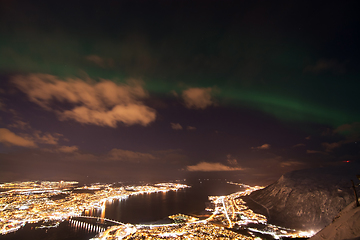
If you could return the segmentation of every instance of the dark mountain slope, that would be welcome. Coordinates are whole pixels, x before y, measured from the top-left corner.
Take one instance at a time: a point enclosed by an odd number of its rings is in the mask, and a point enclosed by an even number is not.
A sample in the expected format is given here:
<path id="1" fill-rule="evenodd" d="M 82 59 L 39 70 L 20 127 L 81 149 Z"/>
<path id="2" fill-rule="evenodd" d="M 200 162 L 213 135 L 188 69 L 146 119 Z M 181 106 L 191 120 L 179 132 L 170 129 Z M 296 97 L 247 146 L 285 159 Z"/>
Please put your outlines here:
<path id="1" fill-rule="evenodd" d="M 352 201 L 354 201 L 354 197 L 350 179 L 354 179 L 357 168 L 340 168 L 325 168 L 301 170 L 290 172 L 282 176 L 279 180 L 265 188 L 251 194 L 249 198 L 261 205 L 267 210 L 269 217 L 269 222 L 283 226 L 294 228 L 311 230 L 319 230 L 331 223 L 335 216 Z"/>
<path id="2" fill-rule="evenodd" d="M 351 240 L 360 239 L 360 207 L 356 207 L 355 201 L 350 204 L 337 215 L 333 222 L 329 225 L 323 229 L 310 239 L 313 240 L 341 240 L 346 239 Z"/>

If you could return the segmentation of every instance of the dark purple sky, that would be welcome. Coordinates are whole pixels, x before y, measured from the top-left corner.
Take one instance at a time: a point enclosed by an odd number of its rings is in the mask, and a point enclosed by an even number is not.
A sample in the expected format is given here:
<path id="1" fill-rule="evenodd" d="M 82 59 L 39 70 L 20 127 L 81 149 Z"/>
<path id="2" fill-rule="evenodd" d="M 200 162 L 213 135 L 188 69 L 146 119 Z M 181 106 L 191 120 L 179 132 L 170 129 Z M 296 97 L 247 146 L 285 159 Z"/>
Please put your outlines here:
<path id="1" fill-rule="evenodd" d="M 204 177 L 223 177 L 248 183 L 270 183 L 287 171 L 311 167 L 356 164 L 360 157 L 359 68 L 359 4 L 355 1 L 270 1 L 103 1 L 94 3 L 38 1 L 0 1 L 0 181 L 48 179 L 106 181 L 179 179 L 197 176 Z"/>

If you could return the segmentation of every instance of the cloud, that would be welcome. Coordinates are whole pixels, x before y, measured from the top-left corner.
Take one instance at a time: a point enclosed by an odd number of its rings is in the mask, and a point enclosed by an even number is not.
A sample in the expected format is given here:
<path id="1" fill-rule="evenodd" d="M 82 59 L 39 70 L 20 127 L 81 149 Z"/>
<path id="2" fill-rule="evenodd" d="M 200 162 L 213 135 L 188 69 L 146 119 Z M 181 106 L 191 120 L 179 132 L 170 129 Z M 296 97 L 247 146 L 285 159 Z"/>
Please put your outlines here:
<path id="1" fill-rule="evenodd" d="M 81 156 L 81 153 L 77 152 L 79 150 L 78 146 L 57 146 L 53 148 L 42 148 L 41 150 L 45 152 L 58 153 L 73 153 L 78 155 L 80 154 Z"/>
<path id="2" fill-rule="evenodd" d="M 270 146 L 272 145 L 268 144 L 263 144 L 263 145 L 256 147 L 252 147 L 252 149 L 270 149 Z"/>
<path id="3" fill-rule="evenodd" d="M 310 72 L 318 74 L 323 72 L 330 71 L 334 72 L 335 73 L 343 73 L 346 71 L 343 65 L 338 63 L 338 61 L 333 59 L 321 59 L 317 61 L 315 65 L 310 65 L 306 67 L 305 66 L 304 72 Z"/>
<path id="4" fill-rule="evenodd" d="M 322 144 L 322 145 L 325 149 L 325 151 L 330 152 L 334 151 L 333 150 L 333 149 L 338 148 L 343 144 L 342 142 L 338 142 L 330 143 L 325 142 L 323 143 Z"/>
<path id="5" fill-rule="evenodd" d="M 177 92 L 173 90 L 170 92 L 173 96 L 178 97 L 179 96 Z"/>
<path id="6" fill-rule="evenodd" d="M 243 170 L 242 168 L 236 167 L 232 167 L 224 165 L 221 163 L 213 163 L 205 162 L 201 162 L 195 165 L 187 166 L 187 170 L 190 171 L 201 171 L 205 172 L 216 171 L 236 171 Z"/>
<path id="7" fill-rule="evenodd" d="M 49 133 L 44 133 L 46 134 L 41 135 L 41 131 L 35 131 L 34 134 L 35 141 L 39 143 L 55 145 L 58 144 L 59 137 L 54 136 Z M 56 134 L 57 136 L 61 136 L 61 134 Z"/>
<path id="8" fill-rule="evenodd" d="M 47 132 L 46 133 L 42 133 L 42 131 L 33 129 L 28 122 L 25 122 L 21 120 L 17 119 L 12 123 L 8 125 L 7 126 L 11 128 L 16 128 L 24 131 L 31 132 L 33 133 L 29 134 L 24 134 L 22 135 L 27 137 L 25 138 L 34 142 L 44 144 L 57 145 L 59 140 L 59 138 L 63 136 L 62 134 L 56 133 L 52 134 Z"/>
<path id="9" fill-rule="evenodd" d="M 237 165 L 238 163 L 236 159 L 227 159 L 228 164 L 231 165 Z"/>
<path id="10" fill-rule="evenodd" d="M 156 159 L 156 158 L 154 155 L 147 153 L 134 152 L 132 151 L 119 149 L 113 148 L 109 153 L 110 158 L 111 160 L 122 161 L 132 161 L 130 162 L 137 161 L 135 162 L 146 161 Z"/>
<path id="11" fill-rule="evenodd" d="M 298 143 L 300 144 L 297 144 L 291 147 L 293 147 L 293 148 L 306 146 L 306 145 L 302 143 Z"/>
<path id="12" fill-rule="evenodd" d="M 0 128 L 0 142 L 6 145 L 10 145 L 26 147 L 37 147 L 37 146 L 34 141 L 30 140 L 17 135 L 9 130 L 5 128 Z"/>
<path id="13" fill-rule="evenodd" d="M 4 102 L 3 104 L 3 102 L 0 98 L 0 111 L 6 111 L 6 106 Z"/>
<path id="14" fill-rule="evenodd" d="M 5 111 L 6 113 L 6 105 L 3 100 L 4 99 L 0 98 L 0 111 Z M 5 92 L 6 91 L 0 88 L 0 94 L 4 94 Z"/>
<path id="15" fill-rule="evenodd" d="M 29 123 L 21 120 L 20 119 L 16 119 L 13 123 L 6 125 L 10 128 L 14 128 L 22 130 L 25 132 L 32 132 L 29 134 L 22 134 L 23 138 L 25 137 L 27 140 L 32 141 L 36 143 L 53 145 L 57 145 L 60 137 L 64 137 L 62 136 L 64 135 L 57 133 L 52 134 L 47 132 L 43 133 L 39 130 L 33 129 Z"/>
<path id="16" fill-rule="evenodd" d="M 179 149 L 170 149 L 166 150 L 161 150 L 153 151 L 151 152 L 153 156 L 155 156 L 157 162 L 159 162 L 163 164 L 165 163 L 178 164 L 182 164 L 182 163 L 187 161 L 188 159 L 188 157 L 187 156 L 183 154 L 183 150 Z"/>
<path id="17" fill-rule="evenodd" d="M 191 126 L 187 126 L 187 130 L 192 130 L 190 131 L 196 130 L 196 127 Z"/>
<path id="18" fill-rule="evenodd" d="M 13 123 L 8 125 L 8 127 L 21 129 L 22 130 L 31 129 L 31 128 L 30 124 L 21 120 L 15 120 Z"/>
<path id="19" fill-rule="evenodd" d="M 97 83 L 92 81 L 84 81 L 80 79 L 67 79 L 63 81 L 52 75 L 44 74 L 31 74 L 26 76 L 20 75 L 13 77 L 12 82 L 22 91 L 27 94 L 30 100 L 48 111 L 52 111 L 57 113 L 60 120 L 66 120 L 71 119 L 81 123 L 102 126 L 107 126 L 115 128 L 119 122 L 129 125 L 139 124 L 145 126 L 154 121 L 156 117 L 155 110 L 146 106 L 139 100 L 148 96 L 139 81 L 129 81 L 128 84 L 117 84 L 108 80 L 103 80 Z M 66 103 L 70 103 L 72 107 L 70 110 L 66 109 L 53 109 L 54 102 Z"/>
<path id="20" fill-rule="evenodd" d="M 190 88 L 186 90 L 183 91 L 182 96 L 184 101 L 187 108 L 201 109 L 205 109 L 205 108 L 214 104 L 211 96 L 212 88 L 208 87 L 210 88 Z"/>
<path id="21" fill-rule="evenodd" d="M 285 162 L 281 162 L 280 165 L 282 167 L 297 167 L 305 164 L 303 162 L 295 161 L 283 161 Z"/>
<path id="22" fill-rule="evenodd" d="M 231 156 L 233 155 L 229 154 L 227 156 L 227 160 L 228 164 L 234 166 L 238 165 L 238 163 L 236 159 Z"/>
<path id="23" fill-rule="evenodd" d="M 109 58 L 107 59 L 108 58 L 103 58 L 97 55 L 89 55 L 85 57 L 85 59 L 96 64 L 97 65 L 103 68 L 108 67 L 106 66 L 112 67 L 114 64 L 113 60 Z"/>
<path id="24" fill-rule="evenodd" d="M 178 123 L 171 123 L 171 128 L 175 130 L 181 130 L 184 128 Z"/>
<path id="25" fill-rule="evenodd" d="M 127 150 L 119 149 L 115 148 L 106 153 L 98 154 L 94 154 L 84 153 L 80 151 L 78 146 L 57 146 L 59 147 L 47 148 L 43 148 L 39 150 L 50 153 L 64 153 L 67 155 L 61 155 L 61 159 L 72 161 L 80 161 L 97 162 L 103 164 L 105 162 L 109 164 L 116 164 L 117 161 L 122 166 L 126 166 L 123 164 L 140 164 L 141 167 L 148 166 L 153 166 L 157 164 L 164 165 L 170 165 L 174 168 L 174 165 L 181 165 L 188 160 L 187 156 L 183 154 L 181 149 L 173 149 L 153 151 L 149 153 L 138 152 Z"/>
<path id="26" fill-rule="evenodd" d="M 79 151 L 73 149 L 76 149 L 74 148 L 72 149 L 67 149 L 70 151 L 66 152 L 62 152 L 60 153 L 65 153 L 65 155 L 61 155 L 61 158 L 66 161 L 75 162 L 82 162 L 81 165 L 85 164 L 89 164 L 97 162 L 101 162 L 103 160 L 103 156 L 96 155 L 94 154 L 77 152 Z M 59 148 L 56 152 L 59 154 Z M 70 150 L 75 150 L 71 152 Z M 100 170 L 102 169 L 97 169 Z"/>
<path id="27" fill-rule="evenodd" d="M 337 134 L 342 136 L 346 138 L 340 141 L 331 143 L 325 142 L 322 143 L 322 145 L 325 149 L 326 152 L 332 152 L 334 149 L 342 147 L 344 145 L 351 143 L 356 142 L 360 140 L 360 124 L 359 122 L 355 122 L 351 124 L 344 124 L 338 127 L 332 131 L 329 130 L 329 135 Z"/>
<path id="28" fill-rule="evenodd" d="M 70 153 L 74 152 L 78 150 L 78 147 L 76 146 L 62 146 L 57 149 L 59 152 Z"/>
<path id="29" fill-rule="evenodd" d="M 319 154 L 328 155 L 328 153 L 321 151 L 311 150 L 307 150 L 306 153 L 311 154 Z"/>
<path id="30" fill-rule="evenodd" d="M 122 122 L 126 125 L 130 125 L 139 124 L 145 126 L 151 122 L 155 120 L 155 112 L 146 106 L 134 104 L 128 105 L 119 105 L 115 106 L 112 110 L 107 111 L 101 110 L 95 110 L 84 106 L 75 108 L 71 110 L 63 111 L 65 112 L 60 113 L 60 120 L 72 119 L 78 122 L 88 124 L 92 124 L 100 126 L 107 126 L 115 128 L 117 126 L 117 122 Z"/>
<path id="31" fill-rule="evenodd" d="M 329 129 L 331 128 L 326 128 L 326 129 L 322 131 L 321 136 L 332 136 L 333 134 L 333 130 Z"/>
<path id="32" fill-rule="evenodd" d="M 354 122 L 351 124 L 344 124 L 338 127 L 334 130 L 334 133 L 336 133 L 344 135 L 349 139 L 356 140 L 354 139 L 359 139 L 360 135 L 360 122 Z"/>

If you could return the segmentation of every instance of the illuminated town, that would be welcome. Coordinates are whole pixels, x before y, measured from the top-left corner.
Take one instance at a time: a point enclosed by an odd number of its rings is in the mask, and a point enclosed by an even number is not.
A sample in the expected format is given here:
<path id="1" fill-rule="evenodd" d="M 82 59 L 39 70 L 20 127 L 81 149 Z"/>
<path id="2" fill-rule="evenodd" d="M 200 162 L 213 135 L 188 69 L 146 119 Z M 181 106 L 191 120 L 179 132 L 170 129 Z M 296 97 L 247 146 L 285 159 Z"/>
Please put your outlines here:
<path id="1" fill-rule="evenodd" d="M 185 188 L 189 186 L 176 183 L 162 183 L 153 185 L 114 187 L 113 184 L 94 184 L 87 186 L 77 187 L 78 182 L 53 182 L 44 181 L 40 182 L 28 182 L 8 183 L 0 184 L 0 189 L 6 190 L 0 193 L 0 233 L 5 234 L 16 231 L 27 223 L 48 222 L 50 221 L 54 223 L 62 221 L 75 216 L 80 216 L 85 210 L 92 209 L 100 209 L 104 208 L 106 202 L 116 199 L 123 199 L 132 195 L 148 193 L 163 192 Z"/>
<path id="2" fill-rule="evenodd" d="M 5 183 L 0 185 L 3 190 L 0 194 L 0 234 L 5 234 L 16 231 L 28 223 L 40 223 L 40 228 L 57 227 L 61 221 L 68 220 L 71 224 L 95 229 L 98 234 L 94 239 L 214 239 L 261 239 L 261 236 L 270 235 L 275 239 L 280 239 L 284 237 L 295 238 L 312 236 L 313 232 L 298 231 L 268 224 L 265 216 L 255 213 L 246 206 L 246 202 L 241 198 L 263 187 L 258 186 L 252 187 L 247 185 L 229 182 L 229 184 L 238 184 L 243 191 L 224 196 L 209 196 L 210 202 L 205 210 L 210 213 L 206 215 L 196 216 L 185 215 L 180 213 L 168 217 L 174 222 L 169 224 L 148 225 L 142 224 L 127 224 L 104 218 L 104 210 L 106 202 L 118 199 L 125 199 L 132 195 L 160 192 L 175 191 L 188 187 L 187 185 L 176 183 L 162 183 L 150 185 L 136 185 L 118 187 L 114 184 L 93 184 L 79 187 L 77 182 L 29 182 Z M 97 226 L 84 222 L 84 219 L 94 219 L 111 222 L 111 225 Z M 100 209 L 101 217 L 86 216 L 89 209 Z"/>

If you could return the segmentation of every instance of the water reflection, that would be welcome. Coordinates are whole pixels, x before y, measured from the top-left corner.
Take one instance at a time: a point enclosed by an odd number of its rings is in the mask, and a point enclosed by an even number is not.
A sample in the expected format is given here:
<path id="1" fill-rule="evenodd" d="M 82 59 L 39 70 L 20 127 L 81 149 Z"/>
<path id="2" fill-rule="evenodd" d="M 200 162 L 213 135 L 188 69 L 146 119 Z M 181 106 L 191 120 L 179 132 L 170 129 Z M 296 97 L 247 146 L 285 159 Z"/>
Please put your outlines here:
<path id="1" fill-rule="evenodd" d="M 102 232 L 106 230 L 107 229 L 103 227 L 96 224 L 89 223 L 78 220 L 74 220 L 72 219 L 68 221 L 68 223 L 72 229 L 73 228 L 75 231 L 84 230 L 88 232 L 92 232 L 97 233 Z"/>
<path id="2" fill-rule="evenodd" d="M 158 221 L 162 221 L 170 215 L 173 215 L 178 213 L 191 214 L 202 214 L 205 208 L 205 204 L 208 200 L 208 196 L 211 195 L 229 194 L 234 192 L 239 191 L 239 187 L 235 185 L 231 185 L 224 182 L 214 181 L 216 180 L 192 184 L 192 188 L 187 188 L 176 191 L 138 194 L 130 196 L 126 199 L 117 199 L 103 203 L 100 209 L 90 209 L 82 214 L 89 216 L 96 216 L 116 220 L 125 223 L 130 223 L 134 224 Z"/>

